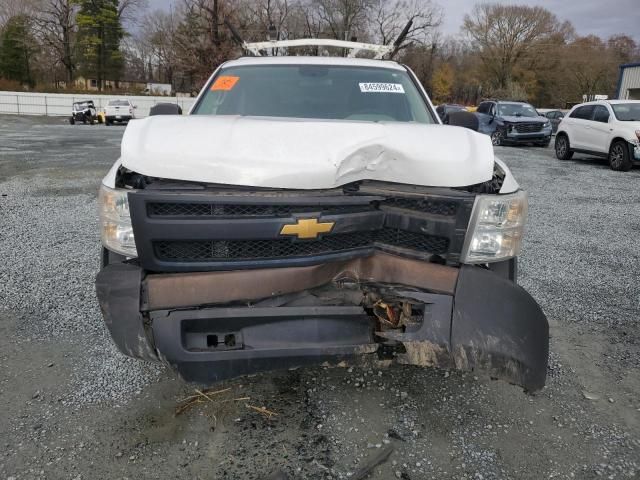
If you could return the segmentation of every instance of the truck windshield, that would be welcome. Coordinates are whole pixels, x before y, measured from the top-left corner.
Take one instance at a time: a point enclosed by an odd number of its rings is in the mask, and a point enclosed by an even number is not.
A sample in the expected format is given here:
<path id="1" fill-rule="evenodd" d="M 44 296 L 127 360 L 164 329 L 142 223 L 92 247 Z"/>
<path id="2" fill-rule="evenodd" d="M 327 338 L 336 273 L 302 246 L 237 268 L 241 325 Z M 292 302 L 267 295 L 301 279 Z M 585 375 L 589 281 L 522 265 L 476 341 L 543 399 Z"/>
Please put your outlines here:
<path id="1" fill-rule="evenodd" d="M 531 105 L 527 104 L 517 104 L 498 104 L 498 115 L 501 116 L 531 117 L 537 117 L 539 116 L 537 112 Z"/>
<path id="2" fill-rule="evenodd" d="M 619 104 L 611 104 L 611 106 L 618 121 L 640 121 L 640 103 L 623 103 Z"/>
<path id="3" fill-rule="evenodd" d="M 221 70 L 206 88 L 206 92 L 192 113 L 200 115 L 228 115 L 286 117 L 292 118 L 403 122 L 436 123 L 416 87 L 407 73 L 403 71 L 383 68 L 315 65 L 263 65 L 255 66 L 229 67 Z"/>
<path id="4" fill-rule="evenodd" d="M 129 106 L 129 102 L 125 100 L 113 100 L 108 102 L 108 106 Z"/>

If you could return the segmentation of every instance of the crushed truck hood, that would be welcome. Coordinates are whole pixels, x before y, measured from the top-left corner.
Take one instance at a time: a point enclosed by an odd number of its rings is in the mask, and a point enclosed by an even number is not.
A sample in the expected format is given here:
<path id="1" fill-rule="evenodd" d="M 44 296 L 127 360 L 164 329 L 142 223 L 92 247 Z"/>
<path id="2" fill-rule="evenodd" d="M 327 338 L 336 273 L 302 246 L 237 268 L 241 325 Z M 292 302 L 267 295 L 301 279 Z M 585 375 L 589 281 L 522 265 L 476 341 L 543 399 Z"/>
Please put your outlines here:
<path id="1" fill-rule="evenodd" d="M 489 180 L 492 176 L 494 160 L 493 150 L 489 137 L 460 127 L 421 124 L 324 120 L 281 119 L 261 117 L 209 116 L 156 116 L 130 122 L 123 137 L 121 151 L 121 164 L 130 170 L 149 176 L 171 179 L 211 183 L 277 188 L 316 189 L 332 188 L 360 180 L 376 180 L 416 185 L 449 187 L 466 186 Z"/>

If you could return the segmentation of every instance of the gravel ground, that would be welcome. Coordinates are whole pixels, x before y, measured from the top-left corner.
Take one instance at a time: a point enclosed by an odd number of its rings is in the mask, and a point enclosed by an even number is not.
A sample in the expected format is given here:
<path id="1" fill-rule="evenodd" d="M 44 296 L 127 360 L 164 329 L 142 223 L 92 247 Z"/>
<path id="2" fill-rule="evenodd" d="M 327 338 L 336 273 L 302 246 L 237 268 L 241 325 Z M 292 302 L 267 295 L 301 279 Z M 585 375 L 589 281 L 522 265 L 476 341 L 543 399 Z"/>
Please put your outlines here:
<path id="1" fill-rule="evenodd" d="M 640 331 L 637 324 L 640 301 L 638 281 L 640 217 L 639 168 L 627 173 L 611 172 L 603 161 L 580 156 L 564 163 L 556 160 L 550 148 L 498 148 L 498 152 L 530 195 L 530 224 L 520 265 L 520 281 L 539 301 L 549 318 L 552 335 L 548 387 L 533 397 L 516 387 L 480 376 L 415 367 L 307 369 L 251 376 L 222 384 L 218 403 L 201 404 L 176 417 L 176 403 L 194 391 L 159 366 L 128 360 L 114 349 L 102 324 L 92 285 L 98 266 L 99 242 L 96 217 L 96 191 L 100 180 L 118 154 L 123 127 L 69 126 L 62 119 L 0 116 L 0 409 L 0 479 L 261 478 L 281 468 L 294 479 L 346 479 L 366 457 L 391 443 L 396 450 L 370 477 L 378 479 L 446 479 L 637 478 L 640 473 Z M 278 415 L 267 418 L 247 406 L 265 407 Z"/>

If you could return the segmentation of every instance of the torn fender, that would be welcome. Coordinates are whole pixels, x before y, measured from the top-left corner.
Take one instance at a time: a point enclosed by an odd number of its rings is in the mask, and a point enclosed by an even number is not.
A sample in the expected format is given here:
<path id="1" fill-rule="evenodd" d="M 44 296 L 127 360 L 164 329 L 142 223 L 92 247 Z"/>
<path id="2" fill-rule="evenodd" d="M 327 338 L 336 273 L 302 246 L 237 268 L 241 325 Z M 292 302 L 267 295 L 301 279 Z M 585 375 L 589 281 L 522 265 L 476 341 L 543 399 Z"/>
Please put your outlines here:
<path id="1" fill-rule="evenodd" d="M 144 327 L 144 323 L 140 308 L 140 288 L 143 272 L 139 267 L 122 263 L 115 263 L 100 271 L 96 279 L 96 289 L 98 299 L 105 323 L 115 344 L 125 355 L 144 360 L 157 361 L 158 359 Z"/>
<path id="2" fill-rule="evenodd" d="M 483 371 L 495 378 L 499 378 L 521 386 L 531 392 L 541 389 L 545 386 L 549 348 L 548 321 L 537 303 L 523 288 L 485 269 L 462 265 L 453 297 L 408 291 L 395 294 L 425 303 L 425 315 L 421 326 L 412 329 L 408 327 L 405 332 L 397 331 L 377 332 L 378 336 L 401 342 L 407 352 L 397 355 L 399 363 L 472 371 Z"/>
<path id="3" fill-rule="evenodd" d="M 461 269 L 454 299 L 451 329 L 451 349 L 457 369 L 476 369 L 488 371 L 493 377 L 506 379 L 512 383 L 520 385 L 531 391 L 540 390 L 545 384 L 549 350 L 549 329 L 547 320 L 541 308 L 528 292 L 521 287 L 488 271 L 477 267 L 463 266 Z"/>

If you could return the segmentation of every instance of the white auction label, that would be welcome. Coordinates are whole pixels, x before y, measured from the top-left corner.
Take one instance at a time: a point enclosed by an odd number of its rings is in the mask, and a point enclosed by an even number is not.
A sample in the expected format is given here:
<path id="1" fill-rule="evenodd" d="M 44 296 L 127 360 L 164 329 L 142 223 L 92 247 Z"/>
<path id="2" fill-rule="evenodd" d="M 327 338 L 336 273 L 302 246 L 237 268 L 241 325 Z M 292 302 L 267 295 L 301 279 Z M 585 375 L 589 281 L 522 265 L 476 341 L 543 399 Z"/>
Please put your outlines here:
<path id="1" fill-rule="evenodd" d="M 404 89 L 402 84 L 392 83 L 359 83 L 360 91 L 366 93 L 405 93 Z"/>

